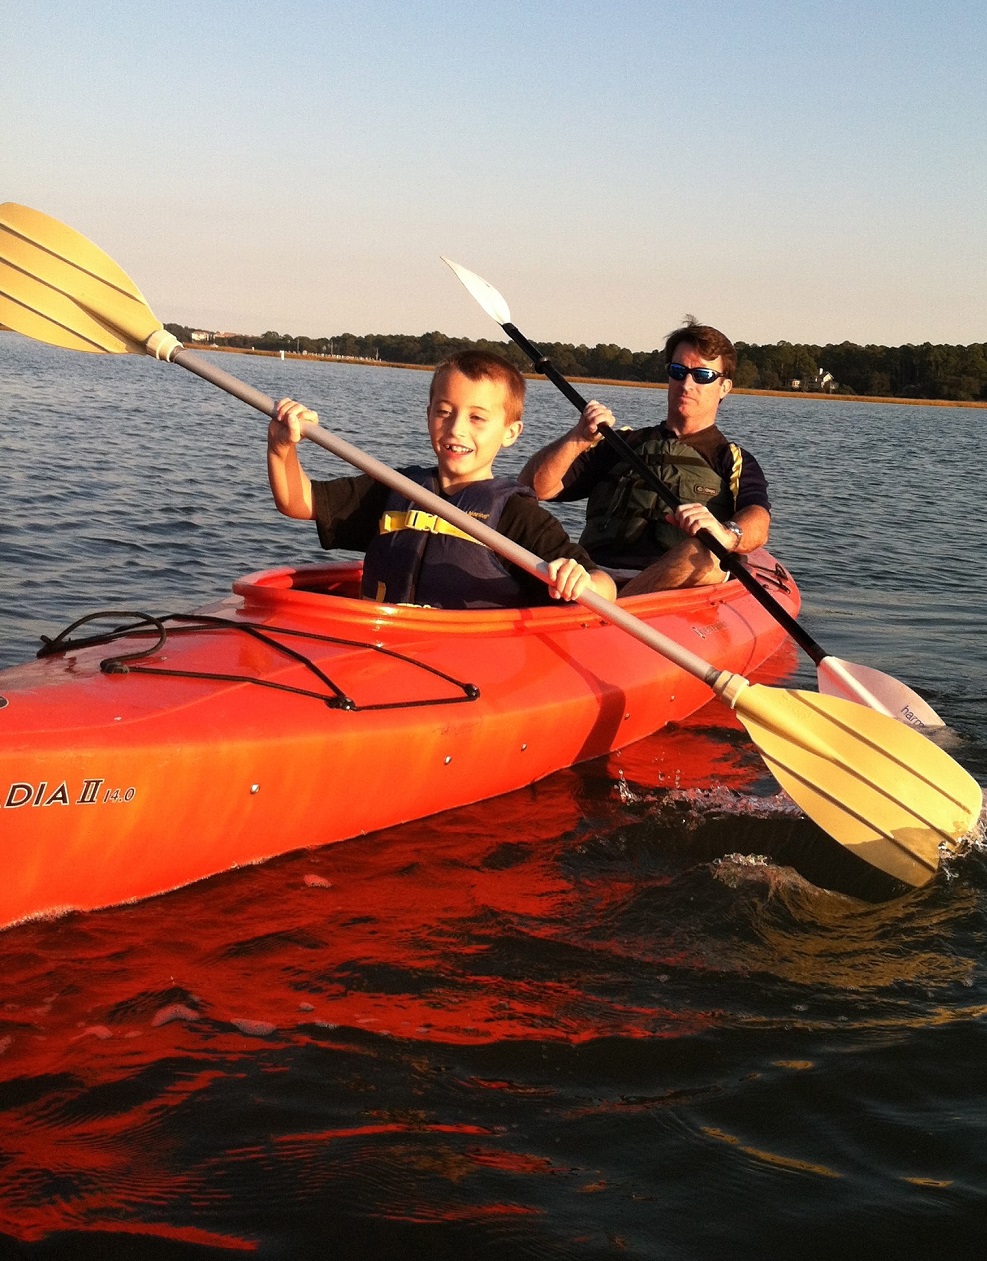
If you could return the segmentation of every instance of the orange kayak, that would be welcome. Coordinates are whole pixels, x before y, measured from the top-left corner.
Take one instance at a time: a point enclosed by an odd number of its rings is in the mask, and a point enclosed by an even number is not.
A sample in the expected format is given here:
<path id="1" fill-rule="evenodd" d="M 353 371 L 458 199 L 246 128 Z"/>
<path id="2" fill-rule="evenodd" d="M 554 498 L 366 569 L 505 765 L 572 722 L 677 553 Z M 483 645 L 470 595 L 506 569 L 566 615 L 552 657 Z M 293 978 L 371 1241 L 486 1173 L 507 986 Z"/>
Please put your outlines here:
<path id="1" fill-rule="evenodd" d="M 119 613 L 71 629 L 48 656 L 0 672 L 0 836 L 4 858 L 0 927 L 32 916 L 105 906 L 154 895 L 224 870 L 297 849 L 338 841 L 511 791 L 575 763 L 608 754 L 698 710 L 712 695 L 704 684 L 580 605 L 464 612 L 376 604 L 358 599 L 360 564 L 336 563 L 259 572 L 238 580 L 227 598 L 193 613 L 160 620 Z M 778 648 L 785 633 L 737 581 L 722 586 L 633 597 L 621 606 L 716 666 L 746 675 Z M 760 580 L 793 616 L 799 609 L 799 591 L 788 572 L 763 551 L 752 558 Z"/>

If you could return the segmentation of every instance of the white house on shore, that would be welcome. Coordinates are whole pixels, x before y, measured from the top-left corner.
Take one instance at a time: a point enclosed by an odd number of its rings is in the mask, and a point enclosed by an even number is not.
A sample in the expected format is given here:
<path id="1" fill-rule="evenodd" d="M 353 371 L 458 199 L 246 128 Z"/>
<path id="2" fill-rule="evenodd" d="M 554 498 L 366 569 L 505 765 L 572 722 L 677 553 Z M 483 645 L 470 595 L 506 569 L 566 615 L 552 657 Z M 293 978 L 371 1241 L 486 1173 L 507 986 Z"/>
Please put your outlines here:
<path id="1" fill-rule="evenodd" d="M 831 374 L 820 367 L 815 378 L 808 379 L 804 381 L 800 378 L 791 379 L 790 388 L 794 391 L 831 393 L 836 391 L 837 383 Z"/>

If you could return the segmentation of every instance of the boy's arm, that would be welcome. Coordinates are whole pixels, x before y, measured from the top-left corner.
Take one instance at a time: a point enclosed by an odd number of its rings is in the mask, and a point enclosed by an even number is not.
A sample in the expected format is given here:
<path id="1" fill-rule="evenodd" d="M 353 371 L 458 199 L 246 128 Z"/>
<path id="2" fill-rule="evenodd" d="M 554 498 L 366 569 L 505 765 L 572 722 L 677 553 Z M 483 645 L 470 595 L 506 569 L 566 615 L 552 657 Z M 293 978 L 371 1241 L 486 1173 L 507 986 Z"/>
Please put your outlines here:
<path id="1" fill-rule="evenodd" d="M 554 599 L 561 599 L 575 601 L 588 587 L 604 598 L 613 601 L 616 597 L 616 586 L 610 575 L 599 569 L 589 571 L 574 558 L 559 558 L 547 564 L 553 579 L 553 584 L 550 588 L 550 593 Z"/>
<path id="2" fill-rule="evenodd" d="M 282 399 L 278 404 L 275 418 L 271 420 L 268 432 L 267 466 L 270 486 L 277 508 L 282 514 L 295 519 L 310 520 L 314 517 L 311 482 L 298 460 L 297 445 L 301 438 L 300 426 L 304 423 L 318 424 L 318 414 L 289 399 Z"/>
<path id="3" fill-rule="evenodd" d="M 601 424 L 614 425 L 615 419 L 610 410 L 594 400 L 588 403 L 575 427 L 561 438 L 543 448 L 531 457 L 517 477 L 521 484 L 531 487 L 540 500 L 553 500 L 563 490 L 563 480 L 576 458 L 597 444 L 602 438 L 598 431 Z"/>
<path id="4" fill-rule="evenodd" d="M 617 596 L 617 590 L 615 582 L 609 574 L 602 570 L 594 570 L 589 576 L 594 591 L 599 595 L 608 600 L 615 600 Z"/>

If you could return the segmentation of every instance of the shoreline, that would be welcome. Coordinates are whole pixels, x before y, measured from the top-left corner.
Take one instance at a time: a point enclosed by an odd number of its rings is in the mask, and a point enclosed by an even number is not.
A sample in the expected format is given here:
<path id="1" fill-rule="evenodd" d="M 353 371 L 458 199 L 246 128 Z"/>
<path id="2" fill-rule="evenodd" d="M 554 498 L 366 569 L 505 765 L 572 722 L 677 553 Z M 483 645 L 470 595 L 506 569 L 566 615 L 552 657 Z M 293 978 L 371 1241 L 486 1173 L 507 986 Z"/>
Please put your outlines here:
<path id="1" fill-rule="evenodd" d="M 881 403 L 920 406 L 983 409 L 987 408 L 987 401 L 971 401 L 846 394 L 808 391 L 777 390 L 734 387 L 731 393 L 756 397 L 772 397 L 803 400 L 811 399 L 860 403 Z M 311 355 L 299 352 L 285 351 L 282 358 L 314 363 L 333 363 L 395 368 L 432 373 L 435 365 L 413 364 L 355 357 Z M 567 378 L 571 383 L 667 391 L 667 383 L 620 380 L 592 377 L 571 376 Z M 280 358 L 281 351 L 228 347 L 201 343 L 183 343 L 186 349 L 211 353 L 229 353 Z M 546 380 L 543 374 L 535 372 L 523 372 L 527 380 Z"/>

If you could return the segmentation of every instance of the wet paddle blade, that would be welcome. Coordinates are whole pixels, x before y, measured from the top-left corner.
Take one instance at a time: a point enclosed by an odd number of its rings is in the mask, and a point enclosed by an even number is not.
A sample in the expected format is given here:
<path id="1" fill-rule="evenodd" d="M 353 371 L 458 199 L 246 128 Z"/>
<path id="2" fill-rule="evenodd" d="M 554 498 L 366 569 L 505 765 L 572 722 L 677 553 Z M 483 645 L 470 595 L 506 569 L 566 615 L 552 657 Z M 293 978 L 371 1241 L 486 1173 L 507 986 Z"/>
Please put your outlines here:
<path id="1" fill-rule="evenodd" d="M 439 257 L 450 267 L 464 286 L 481 308 L 499 324 L 504 325 L 510 323 L 510 313 L 507 303 L 499 292 L 488 282 L 481 277 L 444 256 Z"/>
<path id="2" fill-rule="evenodd" d="M 42 213 L 13 203 L 0 205 L 0 322 L 27 336 L 65 348 L 95 353 L 144 353 L 147 338 L 162 327 L 148 307 L 136 285 L 108 255 L 76 231 Z"/>
<path id="3" fill-rule="evenodd" d="M 821 693 L 863 703 L 881 712 L 885 712 L 910 726 L 918 728 L 942 728 L 947 724 L 926 701 L 910 688 L 895 678 L 873 668 L 827 656 L 817 666 L 818 687 Z"/>
<path id="4" fill-rule="evenodd" d="M 984 796 L 978 783 L 943 750 L 897 720 L 841 698 L 753 685 L 739 694 L 735 709 L 771 771 L 795 802 L 831 836 L 869 864 L 915 887 L 925 883 L 937 870 L 940 844 L 954 844 L 973 830 L 980 816 Z"/>

